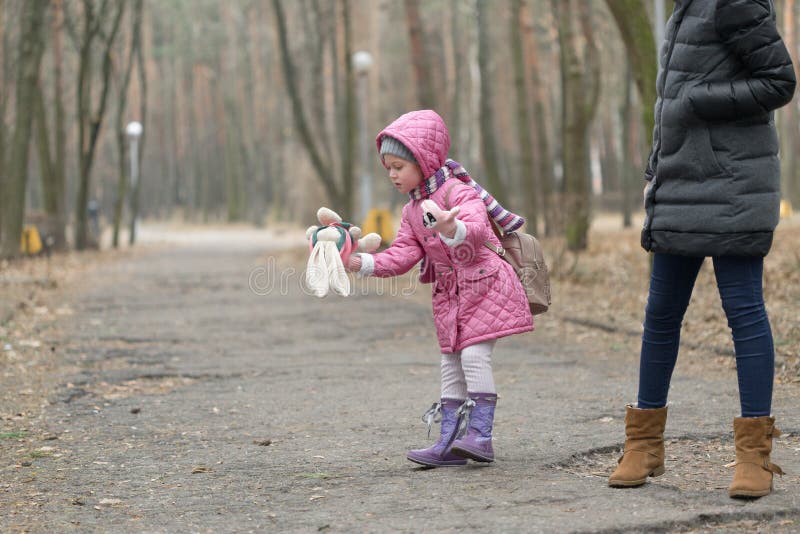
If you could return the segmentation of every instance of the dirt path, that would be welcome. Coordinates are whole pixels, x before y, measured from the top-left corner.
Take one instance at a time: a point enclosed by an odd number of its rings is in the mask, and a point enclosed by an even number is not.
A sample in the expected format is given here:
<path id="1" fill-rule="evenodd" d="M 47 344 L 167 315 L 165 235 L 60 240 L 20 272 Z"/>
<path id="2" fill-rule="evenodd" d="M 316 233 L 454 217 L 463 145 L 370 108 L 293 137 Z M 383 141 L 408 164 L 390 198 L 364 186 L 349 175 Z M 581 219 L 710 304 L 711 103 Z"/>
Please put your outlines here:
<path id="1" fill-rule="evenodd" d="M 637 490 L 611 490 L 605 485 L 623 438 L 623 406 L 634 394 L 637 361 L 630 354 L 559 339 L 559 329 L 543 317 L 536 332 L 499 342 L 494 371 L 501 396 L 495 429 L 497 461 L 494 465 L 424 471 L 405 460 L 405 450 L 427 443 L 420 415 L 438 395 L 438 354 L 425 298 L 393 296 L 390 284 L 350 298 L 314 299 L 301 291 L 300 274 L 282 254 L 274 263 L 263 249 L 240 241 L 230 247 L 211 239 L 192 246 L 171 247 L 105 264 L 66 297 L 72 314 L 60 316 L 43 335 L 59 357 L 62 376 L 39 420 L 4 423 L 0 531 L 208 532 L 501 531 L 615 532 L 629 529 L 663 531 L 754 531 L 767 525 L 771 531 L 793 532 L 800 528 L 800 422 L 794 385 L 776 389 L 775 412 L 784 433 L 773 459 L 789 474 L 777 481 L 774 495 L 754 502 L 732 501 L 725 492 L 732 472 L 722 466 L 733 459 L 731 420 L 738 405 L 734 371 L 709 367 L 706 373 L 678 364 L 671 396 L 667 474 Z"/>

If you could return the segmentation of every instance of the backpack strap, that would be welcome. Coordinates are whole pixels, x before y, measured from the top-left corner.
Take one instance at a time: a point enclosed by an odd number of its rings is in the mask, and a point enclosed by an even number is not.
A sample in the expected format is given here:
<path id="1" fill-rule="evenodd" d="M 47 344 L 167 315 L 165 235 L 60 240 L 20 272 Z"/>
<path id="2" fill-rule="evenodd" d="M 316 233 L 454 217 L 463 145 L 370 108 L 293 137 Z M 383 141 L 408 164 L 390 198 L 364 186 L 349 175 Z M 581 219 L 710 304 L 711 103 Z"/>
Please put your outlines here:
<path id="1" fill-rule="evenodd" d="M 450 179 L 454 181 L 447 187 L 444 200 L 445 210 L 449 211 L 451 209 L 450 202 L 450 196 L 454 188 L 459 185 L 466 185 L 457 180 Z M 502 258 L 505 256 L 505 249 L 501 246 L 496 246 L 489 240 L 484 241 L 484 246 L 485 246 Z M 496 237 L 500 240 L 503 236 L 495 223 L 489 218 L 490 225 Z"/>

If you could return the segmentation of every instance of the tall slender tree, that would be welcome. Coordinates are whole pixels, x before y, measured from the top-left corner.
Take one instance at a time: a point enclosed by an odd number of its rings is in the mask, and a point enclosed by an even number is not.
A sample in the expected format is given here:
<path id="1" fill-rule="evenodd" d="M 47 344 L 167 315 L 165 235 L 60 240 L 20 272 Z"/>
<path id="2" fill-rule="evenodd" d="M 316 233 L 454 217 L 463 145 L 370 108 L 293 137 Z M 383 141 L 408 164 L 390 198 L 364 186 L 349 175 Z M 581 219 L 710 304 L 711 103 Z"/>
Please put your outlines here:
<path id="1" fill-rule="evenodd" d="M 656 97 L 656 79 L 658 71 L 657 52 L 652 22 L 648 14 L 645 0 L 606 0 L 607 5 L 616 23 L 627 52 L 628 60 L 631 66 L 642 105 L 642 118 L 646 132 L 652 132 L 654 125 L 654 108 Z"/>
<path id="2" fill-rule="evenodd" d="M 417 90 L 417 98 L 419 105 L 423 108 L 432 109 L 436 108 L 436 99 L 431 62 L 431 56 L 426 47 L 422 19 L 420 13 L 420 0 L 404 0 L 404 4 L 409 38 L 410 57 L 414 76 L 414 85 Z"/>
<path id="3" fill-rule="evenodd" d="M 589 130 L 596 111 L 600 88 L 599 58 L 592 25 L 590 0 L 552 0 L 553 8 L 557 16 L 562 75 L 562 163 L 564 175 L 564 196 L 565 232 L 568 249 L 575 251 L 584 250 L 588 245 L 588 233 L 590 222 Z M 573 22 L 577 11 L 585 43 L 585 52 L 581 55 Z"/>
<path id="4" fill-rule="evenodd" d="M 480 75 L 480 109 L 481 153 L 484 169 L 486 174 L 485 181 L 489 189 L 498 201 L 508 205 L 505 184 L 501 177 L 499 155 L 497 147 L 494 120 L 494 80 L 491 72 L 492 68 L 490 54 L 491 43 L 490 34 L 490 7 L 488 0 L 477 0 L 478 20 L 478 59 Z"/>
<path id="5" fill-rule="evenodd" d="M 797 131 L 800 114 L 798 110 L 799 103 L 796 97 L 790 104 L 780 110 L 781 140 L 782 188 L 784 198 L 788 199 L 794 204 L 800 206 L 800 176 L 798 176 L 798 149 L 800 149 L 800 136 Z M 796 72 L 800 72 L 800 62 L 798 62 L 797 15 L 795 0 L 784 0 L 782 5 L 783 31 L 783 38 L 793 60 Z"/>
<path id="6" fill-rule="evenodd" d="M 20 11 L 20 33 L 16 66 L 15 104 L 14 125 L 9 154 L 10 158 L 0 177 L 0 217 L 2 221 L 0 228 L 0 257 L 8 258 L 17 256 L 20 251 L 20 239 L 24 215 L 25 195 L 27 181 L 29 151 L 40 66 L 45 46 L 44 26 L 48 0 L 29 0 L 22 5 Z"/>
<path id="7" fill-rule="evenodd" d="M 303 98 L 297 68 L 290 51 L 289 33 L 282 0 L 273 0 L 272 4 L 275 18 L 281 62 L 286 90 L 291 103 L 293 119 L 302 143 L 311 160 L 312 167 L 325 189 L 330 199 L 344 217 L 352 218 L 354 209 L 353 194 L 354 181 L 353 168 L 355 156 L 355 114 L 354 79 L 351 62 L 351 34 L 349 0 L 338 0 L 336 14 L 336 29 L 333 35 L 340 34 L 342 38 L 334 37 L 334 59 L 333 80 L 339 80 L 338 69 L 343 66 L 344 74 L 341 82 L 342 87 L 334 83 L 334 97 L 336 109 L 342 113 L 337 133 L 342 153 L 340 177 L 337 184 L 333 162 L 324 157 L 324 150 L 316 139 L 306 115 L 308 104 Z M 314 72 L 310 76 L 320 76 L 324 73 Z"/>
<path id="8" fill-rule="evenodd" d="M 91 183 L 91 174 L 99 138 L 107 106 L 113 57 L 112 49 L 120 28 L 125 6 L 125 2 L 115 2 L 103 1 L 98 10 L 93 0 L 83 0 L 83 31 L 81 36 L 78 79 L 77 84 L 77 111 L 79 134 L 79 187 L 76 204 L 76 219 L 75 242 L 76 249 L 81 250 L 85 249 L 89 243 L 87 208 Z M 94 74 L 95 48 L 99 39 L 102 55 L 98 103 L 93 103 L 93 91 L 97 78 Z"/>
<path id="9" fill-rule="evenodd" d="M 529 107 L 529 93 L 526 81 L 526 61 L 525 56 L 526 48 L 523 39 L 523 27 L 526 22 L 522 18 L 525 0 L 512 0 L 509 33 L 514 73 L 514 82 L 516 101 L 516 126 L 519 143 L 519 168 L 525 203 L 525 211 L 528 231 L 538 235 L 538 194 L 539 186 L 534 166 L 531 113 Z"/>

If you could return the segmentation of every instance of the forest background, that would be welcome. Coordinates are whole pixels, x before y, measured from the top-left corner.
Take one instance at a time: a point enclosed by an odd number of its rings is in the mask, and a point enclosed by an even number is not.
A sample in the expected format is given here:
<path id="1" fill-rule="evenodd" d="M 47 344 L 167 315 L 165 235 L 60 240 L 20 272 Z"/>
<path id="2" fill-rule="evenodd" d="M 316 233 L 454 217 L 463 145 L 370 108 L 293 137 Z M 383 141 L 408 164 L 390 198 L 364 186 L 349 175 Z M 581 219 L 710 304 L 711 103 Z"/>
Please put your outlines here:
<path id="1" fill-rule="evenodd" d="M 0 0 L 0 118 L 0 232 L 3 257 L 16 256 L 23 222 L 36 222 L 59 249 L 93 246 L 92 217 L 99 228 L 112 227 L 115 246 L 136 215 L 149 219 L 178 219 L 193 222 L 248 222 L 259 226 L 279 221 L 306 226 L 319 205 L 330 205 L 348 219 L 361 222 L 370 207 L 396 209 L 404 200 L 388 186 L 371 142 L 381 127 L 408 110 L 432 107 L 444 117 L 452 133 L 451 154 L 504 203 L 529 218 L 528 231 L 545 236 L 563 236 L 570 251 L 585 250 L 593 212 L 614 211 L 630 226 L 640 208 L 643 163 L 651 140 L 658 37 L 673 2 L 658 0 L 239 0 L 230 3 L 206 0 Z M 785 197 L 798 205 L 798 99 L 778 113 L 783 155 Z M 796 27 L 799 11 L 795 0 L 777 0 L 778 24 L 793 55 L 797 57 Z M 131 177 L 129 123 L 135 121 L 144 126 L 136 154 L 140 170 Z"/>

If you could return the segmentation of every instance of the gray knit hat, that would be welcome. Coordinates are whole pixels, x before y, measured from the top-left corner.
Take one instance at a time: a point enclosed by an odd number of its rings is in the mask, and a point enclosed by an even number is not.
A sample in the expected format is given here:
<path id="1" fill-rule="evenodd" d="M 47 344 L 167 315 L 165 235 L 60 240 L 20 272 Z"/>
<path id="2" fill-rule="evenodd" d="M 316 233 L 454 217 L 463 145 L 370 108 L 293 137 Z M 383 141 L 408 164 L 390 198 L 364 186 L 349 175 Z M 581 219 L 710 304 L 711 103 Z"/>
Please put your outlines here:
<path id="1" fill-rule="evenodd" d="M 414 163 L 418 164 L 417 160 L 408 148 L 398 140 L 389 136 L 384 136 L 381 142 L 380 153 L 382 160 L 384 155 L 389 154 L 393 155 Z"/>

